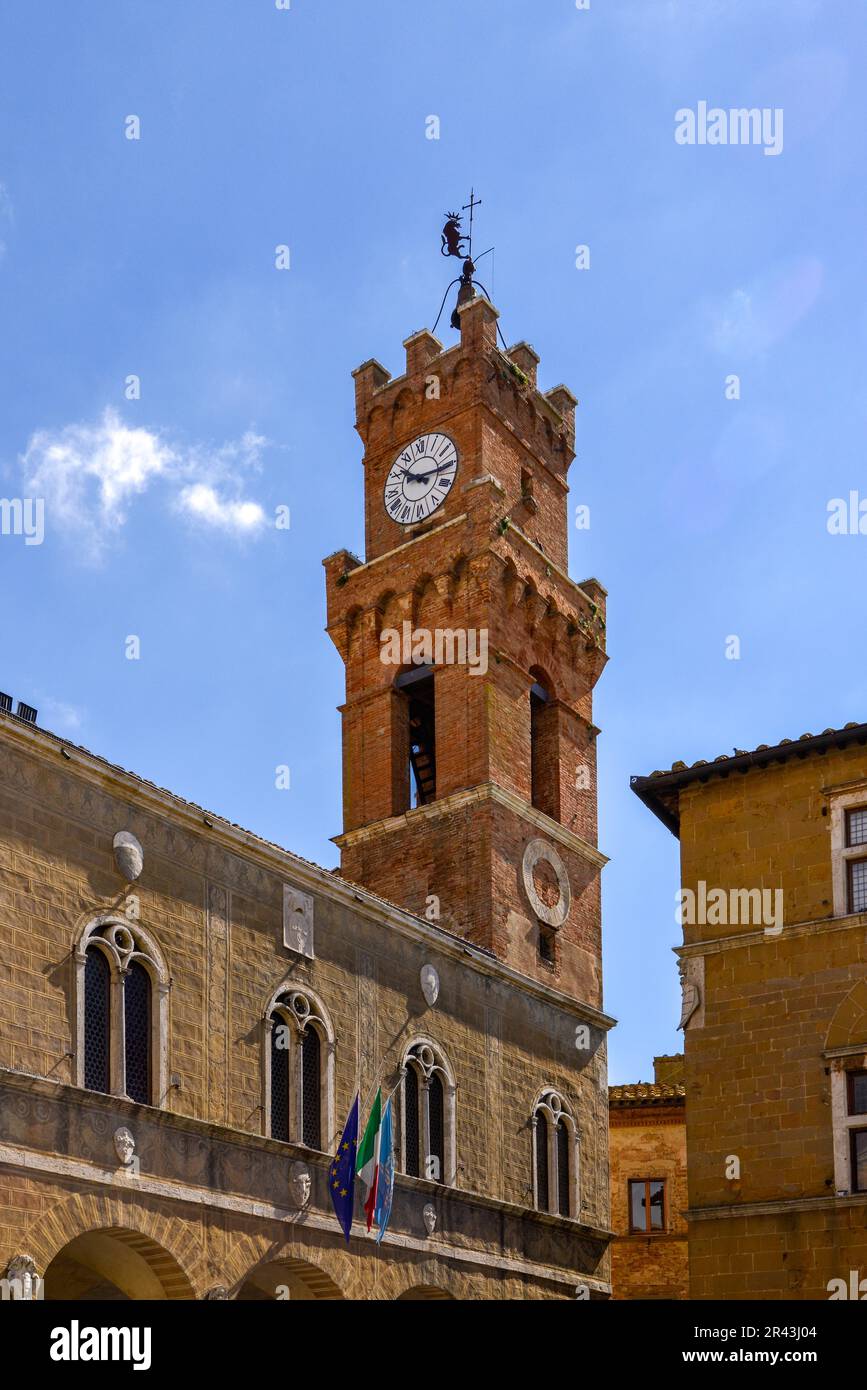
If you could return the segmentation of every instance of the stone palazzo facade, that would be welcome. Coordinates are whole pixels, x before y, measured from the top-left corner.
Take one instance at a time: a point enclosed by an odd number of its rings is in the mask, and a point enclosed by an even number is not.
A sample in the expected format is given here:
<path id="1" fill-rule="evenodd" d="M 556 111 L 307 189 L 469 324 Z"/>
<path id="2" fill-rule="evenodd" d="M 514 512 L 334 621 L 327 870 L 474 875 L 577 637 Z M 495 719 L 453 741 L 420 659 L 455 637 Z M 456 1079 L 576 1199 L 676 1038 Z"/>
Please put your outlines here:
<path id="1" fill-rule="evenodd" d="M 633 779 L 633 790 L 680 841 L 683 939 L 677 950 L 682 980 L 688 1174 L 689 1286 L 691 1299 L 805 1300 L 867 1296 L 867 724 L 855 723 L 802 737 Z"/>

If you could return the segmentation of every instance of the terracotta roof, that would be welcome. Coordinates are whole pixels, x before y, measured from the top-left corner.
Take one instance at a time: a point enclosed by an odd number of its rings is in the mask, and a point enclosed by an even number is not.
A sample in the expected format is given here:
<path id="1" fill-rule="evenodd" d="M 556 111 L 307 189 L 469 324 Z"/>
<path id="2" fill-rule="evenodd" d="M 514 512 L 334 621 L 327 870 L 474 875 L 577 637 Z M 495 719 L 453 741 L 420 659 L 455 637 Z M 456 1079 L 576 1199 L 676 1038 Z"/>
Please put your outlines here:
<path id="1" fill-rule="evenodd" d="M 609 1100 L 609 1108 L 622 1108 L 634 1106 L 659 1106 L 685 1103 L 686 1090 L 683 1084 L 638 1083 L 611 1086 L 608 1088 Z"/>
<path id="2" fill-rule="evenodd" d="M 796 739 L 785 738 L 775 745 L 762 744 L 750 751 L 735 748 L 731 754 L 723 754 L 710 761 L 701 759 L 689 766 L 684 761 L 676 761 L 669 770 L 657 770 L 646 776 L 633 776 L 630 780 L 631 789 L 676 836 L 679 832 L 679 793 L 682 787 L 695 782 L 707 782 L 714 776 L 728 776 L 734 772 L 746 773 L 752 768 L 803 757 L 823 754 L 831 748 L 842 748 L 854 742 L 867 743 L 867 723 L 849 722 L 841 729 L 829 728 L 819 734 L 804 733 Z"/>

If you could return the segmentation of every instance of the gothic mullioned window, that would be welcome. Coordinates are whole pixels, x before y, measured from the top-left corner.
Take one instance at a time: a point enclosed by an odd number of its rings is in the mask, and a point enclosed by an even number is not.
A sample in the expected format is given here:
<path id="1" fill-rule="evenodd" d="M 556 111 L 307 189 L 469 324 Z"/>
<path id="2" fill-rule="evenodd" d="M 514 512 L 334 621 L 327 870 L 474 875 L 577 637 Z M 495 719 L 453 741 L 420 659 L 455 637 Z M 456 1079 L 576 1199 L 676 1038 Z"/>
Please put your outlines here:
<path id="1" fill-rule="evenodd" d="M 534 1106 L 531 1120 L 532 1142 L 532 1163 L 534 1204 L 537 1210 L 577 1219 L 579 1209 L 579 1171 L 578 1136 L 571 1108 L 566 1100 L 554 1089 L 546 1089 L 539 1096 Z"/>
<path id="2" fill-rule="evenodd" d="M 150 1100 L 151 1052 L 151 980 L 147 969 L 137 960 L 132 960 L 124 977 L 124 1028 L 125 1084 L 126 1092 L 132 1100 L 146 1105 Z"/>
<path id="3" fill-rule="evenodd" d="M 299 989 L 283 985 L 271 1001 L 265 1015 L 265 1066 L 264 1071 L 266 1132 L 270 1137 L 321 1151 L 330 1150 L 334 1136 L 333 1076 L 334 1033 L 322 1002 L 306 987 Z"/>
<path id="4" fill-rule="evenodd" d="M 110 1087 L 110 997 L 111 975 L 107 956 L 98 946 L 91 946 L 86 952 L 84 976 L 84 1073 L 83 1084 L 88 1089 L 108 1094 Z"/>
<path id="5" fill-rule="evenodd" d="M 76 990 L 77 1040 L 75 1059 L 76 1084 L 91 1090 L 122 1096 L 141 1104 L 160 1105 L 166 1092 L 168 974 L 160 950 L 151 935 L 136 921 L 105 913 L 87 925 L 74 953 Z"/>
<path id="6" fill-rule="evenodd" d="M 452 1070 L 442 1050 L 430 1040 L 417 1040 L 407 1048 L 402 1061 L 401 1102 L 401 1155 L 403 1171 L 410 1175 L 424 1178 L 450 1186 L 455 1183 L 456 1167 L 455 1083 Z"/>
<path id="7" fill-rule="evenodd" d="M 415 1066 L 408 1066 L 404 1080 L 403 1111 L 403 1131 L 405 1156 L 404 1169 L 408 1175 L 417 1177 L 421 1175 L 420 1160 L 419 1089 L 418 1073 Z"/>

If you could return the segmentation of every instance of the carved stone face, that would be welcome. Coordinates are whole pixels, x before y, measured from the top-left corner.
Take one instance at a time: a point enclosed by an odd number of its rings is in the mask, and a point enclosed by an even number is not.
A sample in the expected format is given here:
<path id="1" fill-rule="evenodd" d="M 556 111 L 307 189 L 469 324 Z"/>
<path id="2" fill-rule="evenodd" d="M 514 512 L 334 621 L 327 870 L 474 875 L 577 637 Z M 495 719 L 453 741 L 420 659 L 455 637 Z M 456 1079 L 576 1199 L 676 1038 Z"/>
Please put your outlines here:
<path id="1" fill-rule="evenodd" d="M 423 995 L 429 1006 L 433 1007 L 438 997 L 440 986 L 439 976 L 435 968 L 426 963 L 421 969 L 420 978 Z"/>
<path id="2" fill-rule="evenodd" d="M 29 1255 L 17 1255 L 10 1260 L 6 1272 L 6 1277 L 14 1289 L 17 1287 L 17 1295 L 21 1301 L 31 1301 L 34 1296 L 34 1282 L 37 1276 L 35 1261 Z"/>
<path id="3" fill-rule="evenodd" d="M 311 1195 L 311 1177 L 309 1169 L 306 1164 L 300 1161 L 295 1161 L 290 1168 L 290 1189 L 293 1200 L 299 1208 L 305 1207 L 309 1202 Z"/>
<path id="4" fill-rule="evenodd" d="M 426 1203 L 423 1209 L 423 1219 L 428 1235 L 432 1235 L 435 1230 L 437 1222 L 437 1216 L 435 1206 L 431 1203 Z"/>
<path id="5" fill-rule="evenodd" d="M 114 1132 L 114 1144 L 118 1159 L 123 1166 L 128 1167 L 132 1164 L 135 1154 L 135 1140 L 130 1130 L 123 1125 Z"/>

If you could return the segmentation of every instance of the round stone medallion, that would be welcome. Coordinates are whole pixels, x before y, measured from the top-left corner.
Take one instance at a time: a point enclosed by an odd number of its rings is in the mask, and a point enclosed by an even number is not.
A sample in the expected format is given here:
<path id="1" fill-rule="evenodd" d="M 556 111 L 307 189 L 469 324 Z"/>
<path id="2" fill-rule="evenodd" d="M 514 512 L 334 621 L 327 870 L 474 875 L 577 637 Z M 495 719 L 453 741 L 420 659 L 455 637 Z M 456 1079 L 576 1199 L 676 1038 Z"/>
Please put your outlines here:
<path id="1" fill-rule="evenodd" d="M 522 866 L 524 888 L 533 911 L 537 918 L 552 927 L 560 927 L 567 918 L 571 903 L 571 888 L 565 865 L 555 848 L 543 838 L 535 838 L 528 843 L 524 852 Z"/>

